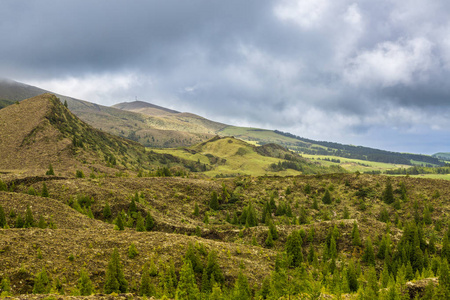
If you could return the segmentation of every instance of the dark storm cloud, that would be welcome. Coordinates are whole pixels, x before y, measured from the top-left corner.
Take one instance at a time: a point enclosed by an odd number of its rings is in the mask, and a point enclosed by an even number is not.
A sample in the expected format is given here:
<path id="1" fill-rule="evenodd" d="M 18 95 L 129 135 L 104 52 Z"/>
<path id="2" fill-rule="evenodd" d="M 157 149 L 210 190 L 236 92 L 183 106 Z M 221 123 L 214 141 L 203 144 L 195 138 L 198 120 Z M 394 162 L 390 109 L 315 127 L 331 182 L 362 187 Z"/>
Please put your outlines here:
<path id="1" fill-rule="evenodd" d="M 450 74 L 450 23 L 448 19 L 450 4 L 445 1 L 405 1 L 289 0 L 209 1 L 203 0 L 181 1 L 45 1 L 4 1 L 0 16 L 0 32 L 3 40 L 0 49 L 0 76 L 32 83 L 57 92 L 108 105 L 136 98 L 177 109 L 191 111 L 222 122 L 286 130 L 305 137 L 408 151 L 449 151 L 450 145 L 439 141 L 449 140 L 450 84 L 446 80 Z M 429 148 L 413 143 L 410 150 L 408 140 L 415 135 L 425 137 Z"/>

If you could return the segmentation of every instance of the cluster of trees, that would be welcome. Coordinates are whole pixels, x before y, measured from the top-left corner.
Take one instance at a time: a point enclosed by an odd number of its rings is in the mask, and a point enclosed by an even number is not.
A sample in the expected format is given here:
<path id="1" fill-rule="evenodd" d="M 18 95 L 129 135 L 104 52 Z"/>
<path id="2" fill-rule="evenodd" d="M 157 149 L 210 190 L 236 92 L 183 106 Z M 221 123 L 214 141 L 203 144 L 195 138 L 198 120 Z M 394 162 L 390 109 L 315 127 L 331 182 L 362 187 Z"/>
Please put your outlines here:
<path id="1" fill-rule="evenodd" d="M 0 204 L 0 228 L 8 228 L 12 227 L 15 228 L 28 228 L 32 227 L 45 228 L 49 227 L 50 228 L 56 228 L 56 227 L 51 219 L 47 222 L 41 214 L 38 221 L 34 219 L 32 211 L 28 204 L 24 217 L 21 213 L 16 213 L 14 209 L 11 209 L 9 213 L 9 222 L 8 217 L 5 212 L 3 207 Z"/>
<path id="2" fill-rule="evenodd" d="M 126 212 L 123 210 L 118 214 L 114 221 L 115 229 L 124 231 L 125 227 L 134 228 L 140 232 L 147 231 L 151 231 L 155 228 L 156 224 L 155 220 L 148 211 L 144 217 L 141 211 L 138 211 L 137 205 L 140 201 L 140 196 L 137 192 L 131 197 L 131 201 L 128 207 L 128 211 Z M 110 221 L 112 216 L 111 210 L 109 205 L 107 202 L 103 210 L 103 216 L 105 220 Z"/>
<path id="3" fill-rule="evenodd" d="M 419 161 L 428 164 L 438 165 L 441 166 L 446 164 L 437 158 L 430 156 L 417 154 L 399 153 L 365 147 L 359 146 L 345 145 L 337 143 L 321 141 L 316 141 L 296 136 L 292 134 L 275 130 L 275 132 L 281 135 L 296 139 L 307 144 L 305 145 L 316 144 L 327 148 L 320 148 L 310 149 L 313 147 L 306 146 L 300 150 L 305 153 L 310 154 L 327 155 L 371 161 L 398 164 L 412 165 L 411 161 Z"/>

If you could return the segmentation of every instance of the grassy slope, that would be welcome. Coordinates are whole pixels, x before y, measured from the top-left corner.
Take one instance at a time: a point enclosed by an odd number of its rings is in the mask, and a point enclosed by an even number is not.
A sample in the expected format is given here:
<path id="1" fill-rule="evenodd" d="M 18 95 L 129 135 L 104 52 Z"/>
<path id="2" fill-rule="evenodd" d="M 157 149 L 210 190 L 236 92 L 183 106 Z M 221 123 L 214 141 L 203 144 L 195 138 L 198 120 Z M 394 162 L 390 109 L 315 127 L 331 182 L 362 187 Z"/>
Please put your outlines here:
<path id="1" fill-rule="evenodd" d="M 210 141 L 195 145 L 189 148 L 165 149 L 152 149 L 157 153 L 167 153 L 190 161 L 197 162 L 208 165 L 211 169 L 202 173 L 212 177 L 222 175 L 249 175 L 253 176 L 270 175 L 277 175 L 281 176 L 290 175 L 297 175 L 303 173 L 292 169 L 289 169 L 277 172 L 271 171 L 270 164 L 277 164 L 281 161 L 286 161 L 283 156 L 291 152 L 284 150 L 276 150 L 282 152 L 269 156 L 265 156 L 258 153 L 256 147 L 244 141 L 230 137 L 210 139 Z M 334 171 L 326 168 L 321 168 L 308 162 L 298 157 L 300 163 L 308 167 L 303 172 L 312 172 L 316 173 L 321 172 L 328 173 Z"/>
<path id="2" fill-rule="evenodd" d="M 172 178 L 109 178 L 87 179 L 58 179 L 47 181 L 51 199 L 22 195 L 32 185 L 38 192 L 42 186 L 42 181 L 17 187 L 15 193 L 0 192 L 0 199 L 11 209 L 23 214 L 27 204 L 31 204 L 36 219 L 43 214 L 48 218 L 52 215 L 58 229 L 9 229 L 0 231 L 3 237 L 0 242 L 2 269 L 15 286 L 14 293 L 30 292 L 34 274 L 44 266 L 50 271 L 53 278 L 66 279 L 63 283 L 66 292 L 70 293 L 77 281 L 77 271 L 85 266 L 97 290 L 101 290 L 104 280 L 104 272 L 113 247 L 119 248 L 128 282 L 139 281 L 140 276 L 137 272 L 147 260 L 153 259 L 160 271 L 169 259 L 173 259 L 178 270 L 181 266 L 182 258 L 189 242 L 203 244 L 208 250 L 215 249 L 229 285 L 236 278 L 241 261 L 245 266 L 244 273 L 249 277 L 252 284 L 260 285 L 262 280 L 273 268 L 275 250 L 282 250 L 288 234 L 293 230 L 302 228 L 307 231 L 315 227 L 314 247 L 320 252 L 328 230 L 337 224 L 341 234 L 337 247 L 342 254 L 338 259 L 337 264 L 347 263 L 347 254 L 356 253 L 350 241 L 353 222 L 357 219 L 362 240 L 370 236 L 377 251 L 377 245 L 387 225 L 377 220 L 381 207 L 388 208 L 392 223 L 396 212 L 402 223 L 412 219 L 414 202 L 417 201 L 420 211 L 427 204 L 436 208 L 432 215 L 433 222 L 444 219 L 450 212 L 445 200 L 450 196 L 449 182 L 401 177 L 392 178 L 394 190 L 402 180 L 407 188 L 409 200 L 397 211 L 380 201 L 385 180 L 385 176 L 343 174 L 339 175 L 305 176 L 280 178 L 267 177 L 207 180 Z M 263 205 L 273 191 L 279 193 L 275 200 L 278 205 L 286 200 L 290 205 L 294 215 L 298 215 L 301 207 L 305 207 L 308 215 L 308 225 L 290 225 L 290 219 L 283 216 L 274 216 L 280 236 L 272 250 L 264 247 L 264 241 L 267 235 L 267 227 L 262 225 L 240 231 L 238 227 L 225 222 L 226 214 L 239 213 L 251 200 L 260 217 Z M 158 225 L 155 232 L 139 233 L 130 229 L 120 232 L 112 230 L 111 225 L 90 219 L 65 205 L 70 197 L 79 194 L 92 196 L 94 201 L 91 208 L 97 218 L 102 219 L 102 210 L 105 203 L 110 203 L 114 217 L 121 210 L 127 210 L 131 196 L 136 192 L 140 192 L 139 211 L 152 213 Z M 239 201 L 222 206 L 223 210 L 212 212 L 208 207 L 211 192 L 216 191 L 221 195 L 222 183 L 232 192 L 239 192 Z M 323 205 L 320 200 L 326 187 L 332 190 L 333 204 Z M 136 245 L 140 253 L 136 259 L 127 258 L 126 253 L 131 242 Z M 389 227 L 394 244 L 402 233 L 393 222 Z M 361 187 L 369 191 L 363 207 L 359 198 L 355 194 Z M 201 228 L 203 238 L 185 235 L 192 234 L 197 225 Z M 425 225 L 425 239 L 429 238 L 434 225 Z M 211 224 L 207 225 L 201 221 L 208 210 Z M 319 210 L 312 209 L 313 198 L 319 198 Z M 344 206 L 349 209 L 351 219 L 343 219 Z M 199 206 L 200 215 L 195 217 L 192 213 L 195 203 Z M 309 184 L 311 188 L 310 194 L 304 193 L 304 187 Z M 37 259 L 37 248 L 41 249 L 43 259 Z M 309 243 L 305 241 L 303 246 L 305 258 Z M 432 196 L 437 189 L 441 193 L 437 199 Z M 76 259 L 71 262 L 67 257 L 73 253 Z M 377 260 L 377 267 L 382 268 L 383 261 Z M 291 194 L 284 193 L 289 186 Z M 439 233 L 438 242 L 445 231 Z M 258 245 L 251 245 L 254 238 Z M 360 255 L 356 254 L 355 258 L 360 260 Z"/>

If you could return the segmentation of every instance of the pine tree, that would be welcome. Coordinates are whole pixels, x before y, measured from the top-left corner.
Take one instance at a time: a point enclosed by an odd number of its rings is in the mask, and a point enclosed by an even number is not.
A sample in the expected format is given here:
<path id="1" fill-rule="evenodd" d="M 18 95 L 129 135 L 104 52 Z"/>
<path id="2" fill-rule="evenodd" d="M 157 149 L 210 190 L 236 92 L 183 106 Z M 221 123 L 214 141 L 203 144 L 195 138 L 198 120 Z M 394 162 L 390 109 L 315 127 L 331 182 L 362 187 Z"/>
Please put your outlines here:
<path id="1" fill-rule="evenodd" d="M 213 210 L 218 210 L 219 208 L 219 203 L 217 193 L 218 192 L 214 191 L 211 194 L 211 198 L 209 203 L 209 207 Z"/>
<path id="2" fill-rule="evenodd" d="M 115 224 L 116 225 L 118 230 L 124 230 L 124 222 L 122 218 L 122 215 L 119 213 L 116 219 Z"/>
<path id="3" fill-rule="evenodd" d="M 265 245 L 269 248 L 273 247 L 274 245 L 274 243 L 272 235 L 270 230 L 268 230 L 268 234 L 266 239 L 265 241 Z"/>
<path id="4" fill-rule="evenodd" d="M 18 213 L 17 218 L 15 224 L 15 228 L 23 228 L 24 226 L 24 221 L 20 213 L 19 215 Z"/>
<path id="5" fill-rule="evenodd" d="M 354 246 L 361 246 L 361 242 L 360 237 L 358 226 L 356 222 L 356 220 L 353 225 L 352 234 L 352 242 Z"/>
<path id="6" fill-rule="evenodd" d="M 151 212 L 148 212 L 146 218 L 145 224 L 147 232 L 148 231 L 152 231 L 155 226 L 155 222 L 153 218 L 150 213 Z"/>
<path id="7" fill-rule="evenodd" d="M 375 257 L 372 243 L 370 237 L 367 238 L 365 245 L 364 253 L 362 257 L 362 260 L 369 265 L 375 265 Z"/>
<path id="8" fill-rule="evenodd" d="M 236 280 L 232 294 L 232 299 L 235 300 L 246 300 L 251 299 L 251 291 L 248 282 L 247 278 L 244 274 L 243 276 L 242 270 L 241 270 Z"/>
<path id="9" fill-rule="evenodd" d="M 133 197 L 132 198 L 128 208 L 128 214 L 134 218 L 137 211 L 137 208 L 135 198 L 140 199 L 136 191 L 136 195 Z"/>
<path id="10" fill-rule="evenodd" d="M 44 181 L 41 193 L 42 198 L 43 197 L 49 197 L 49 193 L 46 185 Z"/>
<path id="11" fill-rule="evenodd" d="M 10 294 L 11 290 L 9 277 L 5 276 L 2 280 L 0 286 L 1 296 L 10 296 Z"/>
<path id="12" fill-rule="evenodd" d="M 447 259 L 448 262 L 450 259 L 450 245 L 449 238 L 447 234 L 445 234 L 443 238 L 442 244 L 441 257 Z"/>
<path id="13" fill-rule="evenodd" d="M 140 232 L 144 232 L 145 231 L 145 227 L 144 218 L 142 216 L 141 212 L 138 212 L 136 222 L 136 231 Z"/>
<path id="14" fill-rule="evenodd" d="M 394 198 L 392 185 L 390 180 L 389 177 L 386 183 L 385 188 L 382 195 L 382 199 L 386 204 L 390 204 L 394 202 Z"/>
<path id="15" fill-rule="evenodd" d="M 47 170 L 46 175 L 55 175 L 51 162 L 49 165 L 48 172 Z"/>
<path id="16" fill-rule="evenodd" d="M 44 229 L 47 228 L 47 224 L 42 215 L 39 217 L 38 228 Z"/>
<path id="17" fill-rule="evenodd" d="M 180 300 L 195 300 L 200 299 L 200 293 L 198 287 L 196 283 L 195 277 L 190 260 L 185 259 L 184 263 L 180 271 L 180 279 L 177 286 L 175 297 L 175 299 Z"/>
<path id="18" fill-rule="evenodd" d="M 331 204 L 332 202 L 332 200 L 329 190 L 327 189 L 323 197 L 322 198 L 322 202 L 325 204 Z"/>
<path id="19" fill-rule="evenodd" d="M 439 272 L 439 285 L 442 286 L 446 296 L 448 296 L 447 299 L 449 299 L 450 295 L 450 274 L 449 265 L 447 259 L 444 258 L 441 262 L 441 264 Z"/>
<path id="20" fill-rule="evenodd" d="M 195 216 L 199 216 L 199 208 L 197 203 L 195 203 L 193 215 Z"/>
<path id="21" fill-rule="evenodd" d="M 93 287 L 92 282 L 87 273 L 86 270 L 82 269 L 80 272 L 80 277 L 78 280 L 78 287 L 81 296 L 88 296 L 92 294 L 93 292 Z"/>
<path id="22" fill-rule="evenodd" d="M 203 270 L 203 266 L 201 261 L 193 244 L 189 242 L 188 247 L 188 248 L 185 254 L 185 260 L 189 260 L 192 268 L 195 273 L 201 274 Z"/>
<path id="23" fill-rule="evenodd" d="M 303 262 L 302 246 L 302 240 L 299 231 L 294 230 L 287 238 L 285 246 L 286 252 L 288 256 L 288 258 L 290 262 L 290 266 L 297 267 Z"/>
<path id="24" fill-rule="evenodd" d="M 217 259 L 217 254 L 215 250 L 211 250 L 208 254 L 207 261 L 206 270 L 208 278 L 209 279 L 214 278 L 215 281 L 222 284 L 224 282 L 225 278 L 223 274 L 222 270 L 219 265 Z"/>
<path id="25" fill-rule="evenodd" d="M 348 286 L 350 290 L 350 291 L 355 292 L 358 290 L 358 281 L 357 279 L 358 277 L 355 266 L 353 261 L 350 261 L 350 263 L 348 267 L 346 277 L 347 275 Z"/>
<path id="26" fill-rule="evenodd" d="M 41 271 L 37 274 L 34 282 L 33 291 L 34 294 L 45 294 L 49 293 L 50 289 L 50 282 L 46 269 L 43 267 Z"/>
<path id="27" fill-rule="evenodd" d="M 224 298 L 222 291 L 219 284 L 218 283 L 214 283 L 212 287 L 212 291 L 209 297 L 210 300 L 223 300 Z"/>
<path id="28" fill-rule="evenodd" d="M 151 281 L 150 276 L 149 268 L 148 264 L 145 264 L 142 271 L 142 275 L 140 285 L 140 289 L 139 291 L 141 296 L 154 296 L 155 292 L 155 288 Z"/>
<path id="29" fill-rule="evenodd" d="M 108 202 L 107 202 L 104 208 L 103 209 L 103 216 L 105 220 L 109 220 L 110 219 L 112 215 L 111 213 L 111 209 Z"/>
<path id="30" fill-rule="evenodd" d="M 3 207 L 0 204 L 0 229 L 5 227 L 7 225 L 5 212 L 4 211 Z"/>
<path id="31" fill-rule="evenodd" d="M 128 283 L 125 279 L 124 276 L 122 263 L 120 261 L 120 257 L 117 248 L 114 248 L 106 273 L 106 279 L 105 283 L 104 288 L 106 294 L 110 294 L 114 292 L 118 293 L 122 292 L 123 293 L 127 292 L 128 287 Z"/>
<path id="32" fill-rule="evenodd" d="M 130 247 L 129 245 L 128 253 L 128 257 L 131 259 L 132 259 L 138 255 L 139 253 L 134 243 L 131 243 Z"/>
<path id="33" fill-rule="evenodd" d="M 274 241 L 278 239 L 278 232 L 276 227 L 273 223 L 272 220 L 269 220 L 269 230 L 271 234 Z"/>

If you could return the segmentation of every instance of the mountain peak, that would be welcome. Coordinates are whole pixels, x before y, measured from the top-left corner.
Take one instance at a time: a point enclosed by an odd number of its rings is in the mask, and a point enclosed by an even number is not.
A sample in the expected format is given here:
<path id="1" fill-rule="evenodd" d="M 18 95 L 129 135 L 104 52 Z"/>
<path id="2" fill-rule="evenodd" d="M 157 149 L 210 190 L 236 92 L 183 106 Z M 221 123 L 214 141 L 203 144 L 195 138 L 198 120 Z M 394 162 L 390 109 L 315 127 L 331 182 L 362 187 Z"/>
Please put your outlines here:
<path id="1" fill-rule="evenodd" d="M 135 101 L 131 102 L 125 102 L 116 104 L 111 107 L 113 107 L 118 109 L 136 112 L 152 116 L 158 116 L 170 114 L 176 114 L 180 113 L 180 112 L 163 107 L 146 102 L 142 101 Z"/>

